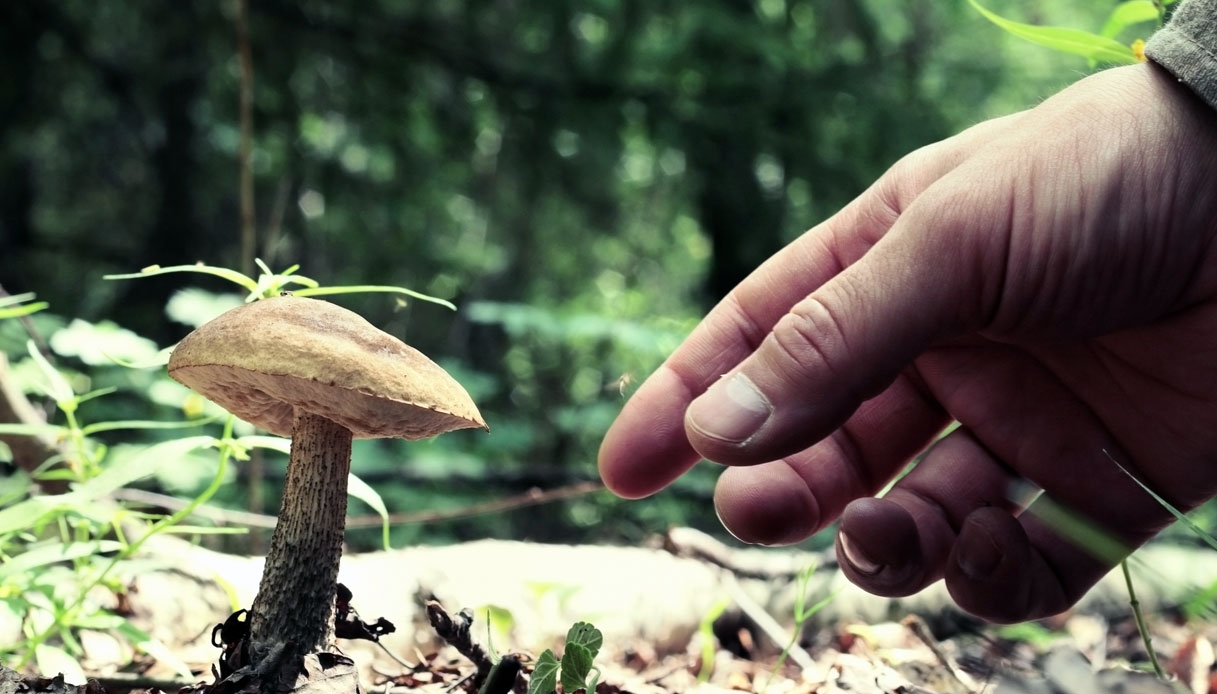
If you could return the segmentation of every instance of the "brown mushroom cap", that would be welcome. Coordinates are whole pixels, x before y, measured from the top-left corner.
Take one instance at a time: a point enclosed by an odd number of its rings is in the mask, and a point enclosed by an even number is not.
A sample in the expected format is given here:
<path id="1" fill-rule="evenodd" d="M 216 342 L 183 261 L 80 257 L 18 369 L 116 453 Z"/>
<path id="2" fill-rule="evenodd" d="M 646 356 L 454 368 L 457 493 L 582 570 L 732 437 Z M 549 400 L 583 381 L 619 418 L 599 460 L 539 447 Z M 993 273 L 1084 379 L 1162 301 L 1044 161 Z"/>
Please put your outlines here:
<path id="1" fill-rule="evenodd" d="M 191 332 L 173 351 L 168 366 L 170 376 L 245 420 L 280 436 L 291 436 L 295 407 L 334 421 L 350 430 L 355 438 L 397 437 L 415 440 L 462 428 L 488 428 L 467 392 L 446 372 L 420 352 L 380 330 L 355 313 L 325 301 L 283 295 L 234 308 Z"/>

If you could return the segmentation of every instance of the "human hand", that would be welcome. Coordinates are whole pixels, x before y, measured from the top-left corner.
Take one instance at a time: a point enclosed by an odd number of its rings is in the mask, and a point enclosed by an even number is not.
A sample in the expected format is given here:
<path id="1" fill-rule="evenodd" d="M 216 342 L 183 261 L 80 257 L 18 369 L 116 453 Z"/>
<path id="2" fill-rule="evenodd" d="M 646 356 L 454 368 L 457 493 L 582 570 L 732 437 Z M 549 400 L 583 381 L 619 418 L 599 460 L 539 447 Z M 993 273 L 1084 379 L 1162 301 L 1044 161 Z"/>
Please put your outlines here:
<path id="1" fill-rule="evenodd" d="M 1015 482 L 1028 481 L 1131 548 L 1142 544 L 1173 517 L 1113 464 L 1113 457 L 1178 508 L 1193 508 L 1217 491 L 1217 116 L 1161 68 L 1145 64 L 1105 71 L 1081 81 L 1031 110 L 985 123 L 906 156 L 855 201 L 772 257 L 726 297 L 628 402 L 602 443 L 599 464 L 606 485 L 626 498 L 653 494 L 703 458 L 729 465 L 716 488 L 715 505 L 725 525 L 742 541 L 767 544 L 795 543 L 841 517 L 837 551 L 849 579 L 878 595 L 905 596 L 942 577 L 959 606 L 984 618 L 1011 622 L 1061 612 L 1111 567 L 1057 534 L 1010 493 Z M 960 422 L 882 499 L 870 499 L 954 419 Z"/>

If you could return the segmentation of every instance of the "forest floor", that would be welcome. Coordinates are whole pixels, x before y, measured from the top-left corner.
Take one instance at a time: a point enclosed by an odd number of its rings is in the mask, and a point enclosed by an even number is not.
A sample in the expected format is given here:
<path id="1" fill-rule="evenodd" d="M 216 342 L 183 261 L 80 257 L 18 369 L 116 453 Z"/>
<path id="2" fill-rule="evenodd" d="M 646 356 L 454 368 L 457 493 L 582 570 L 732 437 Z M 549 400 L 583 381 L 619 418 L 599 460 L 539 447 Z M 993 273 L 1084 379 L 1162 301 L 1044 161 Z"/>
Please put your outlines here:
<path id="1" fill-rule="evenodd" d="M 716 645 L 705 652 L 696 643 L 685 653 L 656 656 L 646 643 L 606 644 L 597 661 L 602 670 L 597 694 L 724 694 L 728 692 L 755 692 L 769 694 L 973 694 L 983 692 L 994 694 L 1183 694 L 1217 694 L 1212 638 L 1217 635 L 1217 625 L 1190 623 L 1166 615 L 1150 616 L 1151 634 L 1165 678 L 1155 676 L 1133 617 L 1110 624 L 1099 617 L 1078 613 L 1055 620 L 1005 627 L 987 626 L 938 640 L 921 619 L 911 616 L 900 622 L 843 625 L 831 633 L 816 634 L 814 646 L 796 648 L 801 657 L 750 651 L 751 635 L 744 629 L 730 651 Z M 468 661 L 449 648 L 421 659 L 412 671 L 395 675 L 384 672 L 372 690 L 396 694 L 407 692 L 448 692 L 473 670 Z M 523 676 L 515 691 L 528 691 Z"/>
<path id="2" fill-rule="evenodd" d="M 924 593 L 920 602 L 884 601 L 854 590 L 822 556 L 817 588 L 760 575 L 758 559 L 777 572 L 803 565 L 808 557 L 722 548 L 672 530 L 661 549 L 539 545 L 530 543 L 483 541 L 433 548 L 420 547 L 344 557 L 343 571 L 365 620 L 388 616 L 397 629 L 379 642 L 339 640 L 339 647 L 354 660 L 348 685 L 357 679 L 369 694 L 479 692 L 478 672 L 490 668 L 493 652 L 519 660 L 520 668 L 495 694 L 527 694 L 532 679 L 564 682 L 556 672 L 571 644 L 569 628 L 581 618 L 598 625 L 580 682 L 594 682 L 596 694 L 718 694 L 731 691 L 773 694 L 967 694 L 1217 693 L 1213 640 L 1217 639 L 1217 619 L 1182 617 L 1178 595 L 1195 594 L 1194 586 L 1173 589 L 1187 579 L 1212 586 L 1217 554 L 1165 548 L 1142 549 L 1140 602 L 1164 678 L 1156 677 L 1123 587 L 1113 583 L 1105 600 L 1093 600 L 1103 584 L 1071 612 L 1053 619 L 1008 626 L 987 625 L 960 613 L 942 591 Z M 94 680 L 84 686 L 54 678 L 24 677 L 0 667 L 0 694 L 121 694 L 147 690 L 188 694 L 240 694 L 239 690 L 210 687 L 220 653 L 209 638 L 233 591 L 239 604 L 248 604 L 262 568 L 259 559 L 215 553 L 175 540 L 154 548 L 165 570 L 142 572 L 127 594 L 129 618 L 160 640 L 195 673 L 193 681 L 178 679 L 160 661 L 136 652 L 134 661 L 81 661 Z M 832 599 L 804 625 L 797 643 L 783 652 L 793 628 L 782 585 Z M 492 604 L 513 616 L 511 635 L 491 638 L 484 607 Z M 341 694 L 353 689 L 335 682 L 296 689 L 297 694 Z M 561 595 L 553 587 L 541 598 L 536 588 L 540 579 L 577 585 Z M 547 660 L 542 646 L 513 650 L 519 643 L 550 645 L 558 657 Z M 718 595 L 731 597 L 731 608 L 714 610 Z M 457 609 L 479 605 L 484 608 L 449 613 L 436 600 Z M 574 694 L 580 687 L 567 678 L 564 694 Z M 562 567 L 580 567 L 576 576 L 562 576 Z M 752 595 L 768 601 L 747 607 Z M 488 575 L 484 566 L 501 567 Z"/>
<path id="3" fill-rule="evenodd" d="M 783 656 L 755 647 L 750 630 L 742 627 L 730 649 L 722 648 L 716 637 L 706 649 L 695 639 L 686 652 L 659 656 L 647 642 L 604 644 L 596 658 L 597 694 L 724 694 L 730 692 L 756 692 L 768 694 L 977 694 L 1119 694 L 1217 694 L 1212 638 L 1217 638 L 1217 625 L 1185 621 L 1170 615 L 1148 615 L 1153 640 L 1166 679 L 1155 677 L 1133 617 L 1110 623 L 1098 616 L 1076 613 L 1059 619 L 1007 627 L 985 626 L 938 639 L 918 617 L 878 624 L 844 624 L 828 633 L 817 633 Z M 464 648 L 446 645 L 427 653 L 417 651 L 393 668 L 378 664 L 363 683 L 364 690 L 374 694 L 477 692 L 476 665 Z M 1 671 L 0 694 L 47 692 L 51 694 L 123 694 L 136 691 L 206 694 L 210 680 L 193 683 L 149 682 L 110 676 L 75 687 L 55 678 L 20 677 L 11 671 Z M 538 662 L 534 654 L 514 653 L 523 665 L 510 690 L 525 694 Z M 296 691 L 302 694 L 320 694 L 338 691 L 315 682 Z"/>

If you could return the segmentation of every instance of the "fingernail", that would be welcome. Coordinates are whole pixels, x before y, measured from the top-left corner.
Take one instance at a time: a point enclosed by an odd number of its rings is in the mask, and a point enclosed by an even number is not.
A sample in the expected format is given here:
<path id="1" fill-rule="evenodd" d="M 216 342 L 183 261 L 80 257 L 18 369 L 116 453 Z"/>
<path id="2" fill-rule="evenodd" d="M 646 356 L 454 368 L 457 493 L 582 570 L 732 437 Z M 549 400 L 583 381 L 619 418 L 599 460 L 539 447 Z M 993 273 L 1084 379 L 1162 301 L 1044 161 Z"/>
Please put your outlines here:
<path id="1" fill-rule="evenodd" d="M 974 580 L 982 580 L 988 578 L 997 567 L 1001 561 L 1003 554 L 1000 548 L 994 541 L 988 530 L 978 523 L 972 522 L 966 530 L 966 540 L 957 551 L 957 563 L 965 575 Z"/>
<path id="2" fill-rule="evenodd" d="M 772 406 L 752 381 L 741 372 L 719 380 L 691 404 L 687 413 L 690 424 L 705 435 L 725 441 L 735 443 L 743 442 L 757 432 L 768 419 L 772 412 Z"/>
<path id="3" fill-rule="evenodd" d="M 846 559 L 853 568 L 859 573 L 866 575 L 872 575 L 880 571 L 884 565 L 875 562 L 868 557 L 850 540 L 848 535 L 843 532 L 839 532 L 838 537 L 841 547 Z"/>

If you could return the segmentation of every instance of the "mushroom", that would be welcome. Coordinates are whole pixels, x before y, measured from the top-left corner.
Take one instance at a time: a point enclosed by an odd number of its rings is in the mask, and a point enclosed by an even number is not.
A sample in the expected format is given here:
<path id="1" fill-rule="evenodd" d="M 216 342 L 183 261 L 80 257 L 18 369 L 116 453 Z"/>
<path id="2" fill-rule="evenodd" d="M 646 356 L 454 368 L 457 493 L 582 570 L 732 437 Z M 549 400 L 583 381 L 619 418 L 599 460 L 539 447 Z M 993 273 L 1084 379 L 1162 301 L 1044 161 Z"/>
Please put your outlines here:
<path id="1" fill-rule="evenodd" d="M 473 427 L 488 428 L 467 392 L 440 367 L 418 351 L 378 329 L 353 312 L 324 301 L 286 295 L 250 303 L 228 311 L 189 334 L 174 350 L 168 364 L 169 375 L 246 421 L 293 441 L 282 504 L 249 620 L 249 663 L 256 665 L 281 643 L 290 663 L 307 654 L 333 648 L 336 583 L 345 521 L 352 438 L 397 437 L 416 440 L 453 430 Z"/>

